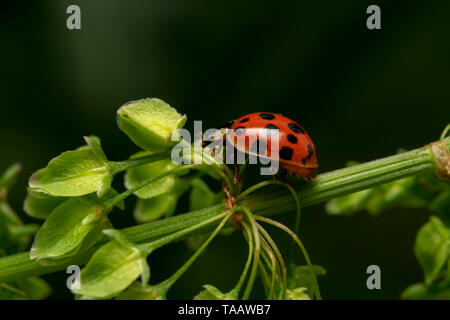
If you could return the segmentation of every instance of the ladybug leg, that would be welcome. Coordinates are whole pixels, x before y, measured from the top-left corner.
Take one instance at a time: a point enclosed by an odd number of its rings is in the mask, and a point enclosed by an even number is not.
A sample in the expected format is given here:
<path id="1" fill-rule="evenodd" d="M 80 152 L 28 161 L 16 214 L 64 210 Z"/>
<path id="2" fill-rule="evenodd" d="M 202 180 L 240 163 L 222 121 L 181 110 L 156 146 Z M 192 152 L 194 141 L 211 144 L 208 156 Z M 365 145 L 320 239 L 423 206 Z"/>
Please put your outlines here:
<path id="1" fill-rule="evenodd" d="M 236 201 L 235 197 L 231 196 L 230 192 L 226 186 L 224 184 L 223 191 L 224 191 L 226 195 L 225 200 L 226 198 L 226 204 L 227 210 L 233 208 L 236 203 Z M 237 229 L 240 230 L 242 229 L 241 224 L 241 222 L 243 218 L 242 214 L 234 212 L 230 217 L 230 221 L 233 226 Z"/>
<path id="2" fill-rule="evenodd" d="M 238 184 L 239 183 L 240 171 L 240 165 L 235 163 L 234 166 L 235 170 L 234 175 L 234 184 Z"/>

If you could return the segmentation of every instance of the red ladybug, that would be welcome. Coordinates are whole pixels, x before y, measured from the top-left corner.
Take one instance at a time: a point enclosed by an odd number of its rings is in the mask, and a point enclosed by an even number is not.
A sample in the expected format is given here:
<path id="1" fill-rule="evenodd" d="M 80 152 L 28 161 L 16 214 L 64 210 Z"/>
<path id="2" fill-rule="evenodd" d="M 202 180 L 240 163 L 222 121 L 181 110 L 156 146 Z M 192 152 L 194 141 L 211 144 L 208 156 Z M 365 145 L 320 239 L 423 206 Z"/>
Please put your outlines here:
<path id="1" fill-rule="evenodd" d="M 276 137 L 265 134 L 262 134 L 262 129 L 278 129 L 279 148 L 278 155 L 280 167 L 295 175 L 295 176 L 308 179 L 316 177 L 317 173 L 318 165 L 315 147 L 311 139 L 304 129 L 294 121 L 282 115 L 268 112 L 258 112 L 246 115 L 234 121 L 231 127 L 232 131 L 230 131 L 233 136 L 228 135 L 228 139 L 234 142 L 237 149 L 249 154 L 265 154 L 268 158 L 273 158 L 270 153 L 271 147 L 271 141 Z M 236 136 L 242 135 L 244 132 L 247 140 L 239 142 Z M 267 147 L 263 150 L 258 151 L 257 146 L 261 147 L 264 143 Z"/>

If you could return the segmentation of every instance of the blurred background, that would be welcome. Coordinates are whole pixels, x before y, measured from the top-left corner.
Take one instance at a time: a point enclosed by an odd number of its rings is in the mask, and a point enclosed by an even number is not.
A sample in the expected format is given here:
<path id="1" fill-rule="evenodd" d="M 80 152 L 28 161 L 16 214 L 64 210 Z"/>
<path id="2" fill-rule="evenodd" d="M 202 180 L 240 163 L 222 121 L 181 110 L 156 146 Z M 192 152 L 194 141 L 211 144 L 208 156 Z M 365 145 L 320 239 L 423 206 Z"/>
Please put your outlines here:
<path id="1" fill-rule="evenodd" d="M 20 213 L 29 176 L 56 155 L 84 144 L 83 135 L 98 135 L 110 160 L 121 160 L 139 149 L 116 127 L 115 112 L 126 101 L 157 96 L 188 116 L 189 121 L 203 120 L 203 128 L 211 128 L 250 112 L 269 111 L 283 114 L 298 121 L 309 133 L 316 145 L 321 172 L 342 168 L 348 160 L 366 161 L 394 154 L 398 148 L 412 149 L 437 139 L 449 120 L 450 28 L 450 1 L 316 1 L 312 0 L 271 2 L 251 1 L 150 0 L 28 1 L 4 0 L 0 2 L 0 171 L 17 160 L 23 164 L 23 173 L 9 196 L 13 207 Z M 323 265 L 329 273 L 320 279 L 322 295 L 329 299 L 397 299 L 406 286 L 422 280 L 422 273 L 412 251 L 417 229 L 428 219 L 429 213 L 422 210 L 388 210 L 376 218 L 362 212 L 352 216 L 327 216 L 323 204 L 304 209 L 300 234 L 310 253 L 313 263 Z M 236 234 L 218 239 L 169 293 L 169 298 L 192 298 L 206 282 L 226 291 L 236 282 L 245 260 L 247 247 Z M 151 255 L 152 284 L 167 277 L 192 254 L 184 243 L 176 243 Z M 53 286 L 52 299 L 71 299 L 72 295 L 66 287 L 66 273 L 60 272 L 43 277 Z M 366 267 L 372 264 L 380 265 L 382 289 L 369 291 L 366 287 Z M 368 30 L 366 9 L 371 3 L 381 6 L 382 30 Z M 81 30 L 68 30 L 66 9 L 72 3 L 81 7 Z M 126 212 L 112 213 L 112 221 L 117 228 L 134 225 L 131 213 L 134 200 L 129 200 Z M 189 211 L 182 202 L 177 212 Z M 303 263 L 299 254 L 296 262 Z M 33 221 L 22 214 L 25 221 Z"/>

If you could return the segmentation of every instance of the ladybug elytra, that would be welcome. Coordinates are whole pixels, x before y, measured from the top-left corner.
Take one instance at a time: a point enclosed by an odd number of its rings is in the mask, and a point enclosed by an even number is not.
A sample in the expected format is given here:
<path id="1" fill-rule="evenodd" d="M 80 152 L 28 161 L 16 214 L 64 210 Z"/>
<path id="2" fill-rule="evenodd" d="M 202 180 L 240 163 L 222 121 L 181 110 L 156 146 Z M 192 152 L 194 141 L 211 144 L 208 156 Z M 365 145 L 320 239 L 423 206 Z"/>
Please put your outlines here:
<path id="1" fill-rule="evenodd" d="M 272 139 L 278 138 L 278 144 L 279 148 L 278 155 L 278 160 L 281 168 L 298 177 L 309 179 L 316 177 L 318 166 L 316 151 L 315 147 L 311 139 L 305 130 L 296 122 L 282 115 L 268 112 L 259 112 L 249 114 L 239 118 L 233 122 L 231 127 L 234 137 L 238 136 L 245 133 L 245 142 L 238 143 L 234 138 L 235 147 L 239 150 L 249 154 L 257 154 L 261 155 L 261 151 L 269 158 L 273 158 L 270 152 Z M 261 129 L 279 129 L 277 137 L 261 134 Z M 259 145 L 260 149 L 262 145 L 266 145 L 266 150 L 258 150 L 254 148 Z"/>

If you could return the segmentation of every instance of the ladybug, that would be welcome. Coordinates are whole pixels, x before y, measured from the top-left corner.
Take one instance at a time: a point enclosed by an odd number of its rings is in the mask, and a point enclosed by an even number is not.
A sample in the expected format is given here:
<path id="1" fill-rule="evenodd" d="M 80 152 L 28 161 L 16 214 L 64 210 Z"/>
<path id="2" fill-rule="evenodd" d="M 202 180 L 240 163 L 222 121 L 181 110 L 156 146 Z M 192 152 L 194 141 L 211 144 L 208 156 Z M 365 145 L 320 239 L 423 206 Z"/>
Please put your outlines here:
<path id="1" fill-rule="evenodd" d="M 306 131 L 296 122 L 282 115 L 268 112 L 259 112 L 246 115 L 239 118 L 231 123 L 231 129 L 227 135 L 227 139 L 233 142 L 236 149 L 247 154 L 264 156 L 275 159 L 270 153 L 272 139 L 277 138 L 279 143 L 278 157 L 279 165 L 288 172 L 298 177 L 306 179 L 315 178 L 317 174 L 318 164 L 315 146 Z M 264 129 L 279 129 L 277 136 L 267 134 L 267 132 L 273 132 Z M 245 140 L 236 138 L 245 133 Z M 258 150 L 258 148 L 266 150 Z"/>

